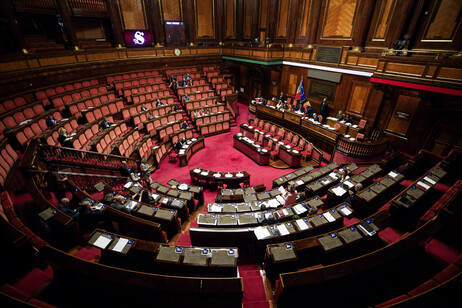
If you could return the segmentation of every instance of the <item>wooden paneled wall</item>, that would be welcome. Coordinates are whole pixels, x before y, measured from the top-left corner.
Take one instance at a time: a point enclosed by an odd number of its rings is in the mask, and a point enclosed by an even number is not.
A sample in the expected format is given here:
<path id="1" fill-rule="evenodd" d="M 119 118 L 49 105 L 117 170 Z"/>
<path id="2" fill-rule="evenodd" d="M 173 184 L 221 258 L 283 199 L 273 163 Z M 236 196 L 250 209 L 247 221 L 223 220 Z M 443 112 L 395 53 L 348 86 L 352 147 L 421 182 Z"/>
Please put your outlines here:
<path id="1" fill-rule="evenodd" d="M 124 29 L 147 29 L 145 13 L 144 4 L 143 0 L 119 0 L 120 8 L 122 14 L 122 18 Z"/>

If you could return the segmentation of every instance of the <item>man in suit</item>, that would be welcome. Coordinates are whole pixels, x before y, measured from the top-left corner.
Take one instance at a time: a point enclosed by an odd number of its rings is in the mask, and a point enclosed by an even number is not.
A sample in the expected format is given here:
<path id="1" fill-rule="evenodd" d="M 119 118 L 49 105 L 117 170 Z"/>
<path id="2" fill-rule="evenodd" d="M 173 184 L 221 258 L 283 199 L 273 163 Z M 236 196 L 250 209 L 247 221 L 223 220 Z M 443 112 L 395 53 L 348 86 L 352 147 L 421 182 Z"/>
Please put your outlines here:
<path id="1" fill-rule="evenodd" d="M 278 98 L 278 100 L 279 100 L 284 102 L 286 99 L 285 94 L 284 96 L 283 92 L 281 92 Z"/>
<path id="2" fill-rule="evenodd" d="M 322 123 L 324 124 L 326 123 L 326 119 L 328 115 L 328 105 L 327 100 L 328 99 L 324 98 L 321 104 L 320 113 L 320 114 L 322 117 Z"/>
<path id="3" fill-rule="evenodd" d="M 344 198 L 343 202 L 345 202 L 351 204 L 354 200 L 357 193 L 362 190 L 363 187 L 361 183 L 357 183 L 359 184 L 355 184 L 353 188 L 349 190 L 348 191 L 348 195 Z"/>
<path id="4" fill-rule="evenodd" d="M 102 121 L 99 124 L 99 128 L 103 130 L 104 130 L 111 127 L 112 123 L 106 119 L 108 118 L 106 117 L 104 117 Z"/>

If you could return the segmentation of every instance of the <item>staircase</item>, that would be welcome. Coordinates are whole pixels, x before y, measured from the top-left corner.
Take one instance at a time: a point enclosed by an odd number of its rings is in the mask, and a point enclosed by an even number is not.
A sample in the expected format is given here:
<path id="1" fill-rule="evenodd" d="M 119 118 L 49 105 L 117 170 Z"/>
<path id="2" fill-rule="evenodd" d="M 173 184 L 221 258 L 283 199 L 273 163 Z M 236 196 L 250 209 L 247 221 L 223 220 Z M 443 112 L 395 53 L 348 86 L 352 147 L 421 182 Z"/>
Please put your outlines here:
<path id="1" fill-rule="evenodd" d="M 173 96 L 174 96 L 174 100 L 177 105 L 178 103 L 179 108 L 181 108 L 183 116 L 183 117 L 187 122 L 189 126 L 193 129 L 193 135 L 196 139 L 199 135 L 200 137 L 200 133 L 198 133 L 196 125 L 193 123 L 190 117 L 179 100 L 177 95 L 174 92 L 169 86 L 169 83 L 166 84 L 169 90 L 169 94 Z"/>

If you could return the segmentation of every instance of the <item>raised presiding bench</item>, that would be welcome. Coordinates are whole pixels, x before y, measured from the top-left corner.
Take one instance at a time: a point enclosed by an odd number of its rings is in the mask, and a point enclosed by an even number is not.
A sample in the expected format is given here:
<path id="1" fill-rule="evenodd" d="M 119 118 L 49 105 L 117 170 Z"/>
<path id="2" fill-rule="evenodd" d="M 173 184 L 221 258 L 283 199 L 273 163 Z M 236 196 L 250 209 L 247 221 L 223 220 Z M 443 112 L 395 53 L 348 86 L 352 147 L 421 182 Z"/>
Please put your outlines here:
<path id="1" fill-rule="evenodd" d="M 234 134 L 233 141 L 233 146 L 245 154 L 250 158 L 260 165 L 268 165 L 270 160 L 270 155 L 268 151 L 250 139 L 246 137 L 242 137 L 242 133 Z"/>
<path id="2" fill-rule="evenodd" d="M 209 136 L 226 132 L 230 132 L 230 124 L 229 119 L 227 120 L 219 121 L 215 122 L 198 125 L 198 127 L 200 131 L 203 136 Z"/>
<path id="3" fill-rule="evenodd" d="M 196 185 L 203 186 L 208 186 L 217 187 L 217 184 L 226 184 L 227 186 L 234 187 L 238 188 L 240 183 L 244 183 L 244 186 L 249 186 L 250 182 L 250 175 L 247 171 L 229 172 L 222 172 L 212 171 L 200 168 L 190 169 L 190 175 L 192 183 Z"/>

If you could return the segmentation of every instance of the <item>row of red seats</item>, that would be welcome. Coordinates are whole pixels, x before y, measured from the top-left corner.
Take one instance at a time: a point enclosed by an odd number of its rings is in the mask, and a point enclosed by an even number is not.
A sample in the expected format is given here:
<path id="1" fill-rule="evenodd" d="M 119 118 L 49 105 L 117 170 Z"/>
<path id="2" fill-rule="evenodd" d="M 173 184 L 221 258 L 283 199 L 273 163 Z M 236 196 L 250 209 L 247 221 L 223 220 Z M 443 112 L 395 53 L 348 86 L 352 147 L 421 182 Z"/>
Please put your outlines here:
<path id="1" fill-rule="evenodd" d="M 3 187 L 6 181 L 7 177 L 9 173 L 15 166 L 16 161 L 18 161 L 19 157 L 18 155 L 11 146 L 7 142 L 7 140 L 5 140 L 1 143 L 0 148 L 0 155 L 2 159 L 0 161 L 0 186 Z"/>
<path id="2" fill-rule="evenodd" d="M 204 124 L 211 123 L 219 121 L 229 121 L 230 119 L 230 113 L 228 112 L 224 112 L 222 113 L 214 113 L 200 117 L 196 118 L 195 121 L 196 126 Z"/>
<path id="3" fill-rule="evenodd" d="M 191 93 L 207 91 L 211 90 L 211 89 L 210 85 L 200 85 L 198 86 L 192 86 L 180 88 L 178 90 L 178 95 L 182 95 Z"/>
<path id="4" fill-rule="evenodd" d="M 79 126 L 75 117 L 72 117 L 72 118 L 62 123 L 60 123 L 56 125 L 44 136 L 40 139 L 45 139 L 46 143 L 49 145 L 56 145 L 60 144 L 58 142 L 59 130 L 64 127 L 65 128 L 68 135 L 78 132 Z"/>
<path id="5" fill-rule="evenodd" d="M 117 99 L 114 101 L 108 101 L 108 102 L 95 107 L 86 111 L 85 112 L 85 118 L 86 118 L 88 122 L 92 122 L 98 119 L 102 119 L 105 116 L 116 114 L 121 111 L 124 107 L 124 103 L 121 99 Z"/>
<path id="6" fill-rule="evenodd" d="M 99 129 L 99 125 L 98 121 L 95 121 L 91 123 L 88 123 L 82 127 L 81 128 L 73 138 L 72 141 L 73 148 L 76 149 L 87 151 L 91 149 L 90 143 L 93 139 L 98 133 Z M 109 121 L 113 122 L 112 117 L 108 117 L 108 121 Z"/>
<path id="7" fill-rule="evenodd" d="M 135 79 L 126 80 L 122 81 L 114 82 L 114 88 L 120 96 L 123 93 L 120 91 L 126 88 L 137 86 L 148 85 L 164 83 L 162 77 L 160 76 L 154 76 L 156 77 L 151 77 Z"/>
<path id="8" fill-rule="evenodd" d="M 195 93 L 190 93 L 192 94 L 188 95 L 190 100 L 195 100 L 207 98 L 216 96 L 214 91 L 210 90 L 207 91 Z M 184 103 L 184 95 L 180 95 L 180 98 L 183 103 Z"/>
<path id="9" fill-rule="evenodd" d="M 82 117 L 82 115 L 81 111 L 85 110 L 89 108 L 92 108 L 105 103 L 116 100 L 116 97 L 114 93 L 106 93 L 102 94 L 98 94 L 94 96 L 88 97 L 71 103 L 67 105 L 68 111 L 69 109 L 70 114 L 74 115 L 78 118 Z"/>
<path id="10" fill-rule="evenodd" d="M 160 127 L 158 127 L 157 134 L 158 132 L 159 139 L 163 141 L 168 140 L 170 135 L 180 130 L 181 125 L 182 121 L 180 120 L 181 121 L 171 122 L 173 123 L 168 123 Z"/>
<path id="11" fill-rule="evenodd" d="M 96 150 L 97 152 L 105 154 L 110 154 L 112 151 L 112 146 L 117 139 L 122 137 L 123 135 L 129 131 L 129 129 L 126 124 L 125 121 L 121 123 L 119 123 L 115 126 L 107 129 L 104 133 L 102 137 L 96 140 L 95 144 Z"/>
<path id="12" fill-rule="evenodd" d="M 125 120 L 129 120 L 132 116 L 137 114 L 141 112 L 143 107 L 147 108 L 147 112 L 152 111 L 154 117 L 157 109 L 159 113 L 157 114 L 162 115 L 166 113 L 173 108 L 174 104 L 174 100 L 172 96 L 167 98 L 159 98 L 163 105 L 158 107 L 156 107 L 157 100 L 153 100 L 142 102 L 136 103 L 130 106 L 125 107 L 121 110 L 122 112 L 122 118 Z"/>
<path id="13" fill-rule="evenodd" d="M 67 84 L 63 85 L 54 86 L 46 89 L 40 90 L 35 93 L 35 97 L 45 105 L 49 105 L 48 98 L 57 95 L 85 88 L 88 88 L 93 86 L 97 86 L 100 82 L 96 79 L 92 79 L 90 80 L 86 80 Z"/>
<path id="14" fill-rule="evenodd" d="M 84 89 L 84 90 L 71 93 L 62 94 L 58 96 L 54 96 L 49 98 L 52 100 L 52 103 L 55 108 L 59 108 L 61 110 L 65 109 L 66 105 L 71 103 L 88 97 L 95 96 L 99 94 L 103 94 L 108 92 L 106 86 L 99 86 L 92 88 L 88 89 Z"/>
<path id="15" fill-rule="evenodd" d="M 161 97 L 166 97 L 170 95 L 170 91 L 168 90 L 164 84 L 159 84 L 157 90 L 148 91 L 150 87 L 142 87 L 129 89 L 125 89 L 123 95 L 126 99 L 128 103 L 132 102 L 136 103 L 138 102 Z"/>
<path id="16" fill-rule="evenodd" d="M 120 141 L 118 140 L 117 148 L 121 156 L 130 157 L 133 152 L 135 148 L 136 143 L 140 140 L 142 136 L 137 129 L 134 129 L 125 134 Z"/>
<path id="17" fill-rule="evenodd" d="M 190 73 L 197 72 L 197 68 L 195 67 L 187 67 L 187 68 L 169 69 L 165 71 L 165 73 L 168 77 L 169 76 L 172 74 L 186 73 Z"/>
<path id="18" fill-rule="evenodd" d="M 137 143 L 135 147 L 135 151 L 138 151 L 140 159 L 141 158 L 149 158 L 151 155 L 154 149 L 153 148 L 155 144 L 152 140 L 150 136 L 151 135 L 145 135 L 140 142 Z"/>
<path id="19" fill-rule="evenodd" d="M 187 101 L 183 104 L 187 112 L 190 113 L 191 111 L 191 109 L 195 109 L 195 108 L 211 106 L 215 105 L 215 101 L 219 98 L 217 96 L 214 96 L 210 97 L 193 100 Z"/>
<path id="20" fill-rule="evenodd" d="M 160 75 L 158 71 L 147 71 L 143 72 L 134 72 L 132 73 L 118 74 L 105 77 L 108 84 L 112 89 L 114 86 L 114 82 L 116 81 L 127 80 L 131 79 L 148 77 Z"/>
<path id="21" fill-rule="evenodd" d="M 25 123 L 24 125 L 18 126 L 14 129 L 15 138 L 18 143 L 22 148 L 21 150 L 25 149 L 26 145 L 34 138 L 40 135 L 49 128 L 46 123 L 46 117 L 50 114 L 54 116 L 57 121 L 62 120 L 61 114 L 56 109 L 51 111 L 50 111 L 41 115 L 30 121 Z"/>
<path id="22" fill-rule="evenodd" d="M 25 121 L 35 118 L 40 115 L 44 113 L 45 111 L 41 103 L 37 102 L 31 106 L 31 105 L 24 106 L 23 108 L 18 108 L 2 115 L 0 118 L 0 135 L 3 135 L 4 129 L 7 128 L 13 128 L 18 126 Z"/>
<path id="23" fill-rule="evenodd" d="M 161 116 L 152 120 L 147 121 L 139 123 L 138 127 L 142 126 L 143 127 L 145 126 L 150 135 L 153 136 L 156 134 L 158 128 L 169 123 L 182 120 L 183 116 L 182 112 L 174 112 L 176 113 L 172 113 Z M 136 121 L 135 124 L 136 126 Z"/>
<path id="24" fill-rule="evenodd" d="M 230 126 L 229 119 L 228 121 L 214 122 L 200 125 L 197 127 L 201 130 L 200 131 L 203 136 L 207 136 L 217 134 L 222 132 L 226 132 L 230 130 Z"/>

